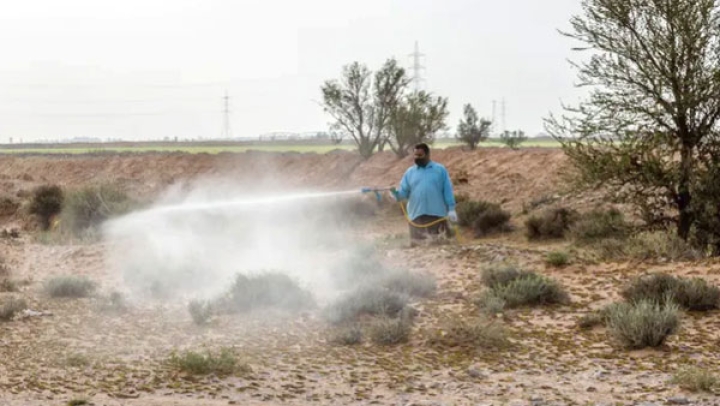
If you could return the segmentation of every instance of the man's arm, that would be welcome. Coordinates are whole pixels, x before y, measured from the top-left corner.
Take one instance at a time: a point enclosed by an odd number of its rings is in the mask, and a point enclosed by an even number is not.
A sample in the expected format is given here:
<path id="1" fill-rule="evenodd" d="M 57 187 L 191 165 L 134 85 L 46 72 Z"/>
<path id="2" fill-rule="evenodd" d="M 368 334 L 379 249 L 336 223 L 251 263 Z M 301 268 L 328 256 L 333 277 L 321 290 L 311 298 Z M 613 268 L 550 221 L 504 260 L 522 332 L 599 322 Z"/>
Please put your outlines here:
<path id="1" fill-rule="evenodd" d="M 444 169 L 444 175 L 443 194 L 444 200 L 449 212 L 450 211 L 455 211 L 456 204 L 452 182 L 449 175 L 448 171 Z"/>
<path id="2" fill-rule="evenodd" d="M 401 180 L 400 184 L 400 188 L 396 191 L 395 196 L 398 201 L 400 201 L 408 198 L 410 194 L 410 186 L 408 177 L 409 171 L 406 171 Z"/>

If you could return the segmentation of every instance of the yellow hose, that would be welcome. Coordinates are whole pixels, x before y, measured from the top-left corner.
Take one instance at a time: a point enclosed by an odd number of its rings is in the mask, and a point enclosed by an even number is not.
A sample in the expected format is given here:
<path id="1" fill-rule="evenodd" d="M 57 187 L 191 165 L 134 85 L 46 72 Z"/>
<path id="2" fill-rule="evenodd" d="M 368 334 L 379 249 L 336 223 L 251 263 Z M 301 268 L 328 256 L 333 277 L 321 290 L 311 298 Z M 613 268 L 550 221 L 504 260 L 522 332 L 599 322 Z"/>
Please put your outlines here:
<path id="1" fill-rule="evenodd" d="M 426 224 L 418 224 L 414 222 L 410 219 L 405 206 L 402 202 L 398 202 L 400 206 L 404 216 L 407 222 L 414 227 L 419 228 L 428 228 L 432 226 L 443 222 L 448 220 L 448 217 L 443 217 Z M 456 223 L 453 228 L 455 232 L 456 238 L 458 243 L 462 243 L 459 227 Z"/>

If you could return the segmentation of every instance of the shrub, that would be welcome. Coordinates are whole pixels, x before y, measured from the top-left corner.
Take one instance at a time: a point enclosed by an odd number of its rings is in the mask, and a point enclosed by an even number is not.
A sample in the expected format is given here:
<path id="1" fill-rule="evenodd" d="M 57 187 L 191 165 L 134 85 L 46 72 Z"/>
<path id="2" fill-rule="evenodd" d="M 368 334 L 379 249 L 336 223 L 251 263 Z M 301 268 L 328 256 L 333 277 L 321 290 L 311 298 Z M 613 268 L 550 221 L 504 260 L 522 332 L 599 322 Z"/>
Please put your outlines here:
<path id="1" fill-rule="evenodd" d="M 123 313 L 128 310 L 128 306 L 127 301 L 125 297 L 122 293 L 116 291 L 112 291 L 108 296 L 104 298 L 100 305 L 100 310 L 111 313 Z"/>
<path id="2" fill-rule="evenodd" d="M 506 227 L 510 217 L 509 213 L 501 209 L 500 205 L 483 201 L 466 200 L 457 204 L 456 209 L 459 218 L 458 221 L 460 226 L 467 227 L 471 227 L 477 236 L 485 235 L 495 231 L 501 231 Z"/>
<path id="3" fill-rule="evenodd" d="M 209 320 L 212 316 L 213 311 L 212 307 L 208 302 L 196 300 L 191 300 L 188 305 L 188 310 L 195 324 L 200 325 L 205 325 Z"/>
<path id="4" fill-rule="evenodd" d="M 631 229 L 630 225 L 626 222 L 622 212 L 613 208 L 608 210 L 596 209 L 582 215 L 569 227 L 569 233 L 574 240 L 586 244 L 609 238 L 625 239 L 628 235 Z"/>
<path id="5" fill-rule="evenodd" d="M 274 272 L 268 272 L 259 275 L 247 276 L 240 274 L 236 275 L 235 281 L 226 297 L 221 301 L 224 308 L 231 312 L 244 312 L 260 308 L 266 308 L 271 307 L 286 310 L 302 310 L 315 306 L 311 293 L 300 287 L 295 281 L 285 274 Z"/>
<path id="6" fill-rule="evenodd" d="M 490 291 L 489 292 L 485 292 L 474 302 L 482 312 L 488 315 L 495 315 L 503 312 L 506 304 L 505 300 L 494 293 L 494 292 Z"/>
<path id="7" fill-rule="evenodd" d="M 530 305 L 568 304 L 569 300 L 569 296 L 559 284 L 550 278 L 538 275 L 533 275 L 516 279 L 505 285 L 495 289 L 495 294 L 504 300 L 507 307 L 511 308 Z"/>
<path id="8" fill-rule="evenodd" d="M 720 389 L 720 379 L 710 371 L 694 367 L 680 370 L 681 371 L 676 372 L 670 382 L 678 385 L 682 388 L 694 392 L 706 391 L 707 392 L 713 392 Z"/>
<path id="9" fill-rule="evenodd" d="M 533 275 L 533 273 L 528 271 L 523 270 L 511 265 L 503 265 L 501 266 L 490 266 L 483 269 L 481 278 L 484 285 L 491 289 L 495 289 L 521 277 Z"/>
<path id="10" fill-rule="evenodd" d="M 11 279 L 5 278 L 0 281 L 0 292 L 17 292 L 20 290 L 19 289 L 16 282 L 12 281 Z"/>
<path id="11" fill-rule="evenodd" d="M 60 277 L 55 277 L 46 282 L 45 286 L 45 290 L 52 298 L 81 298 L 90 296 L 94 291 L 96 287 L 95 283 L 84 276 L 58 276 Z"/>
<path id="12" fill-rule="evenodd" d="M 549 265 L 555 267 L 561 267 L 565 266 L 570 263 L 569 255 L 564 252 L 554 251 L 548 253 L 545 258 L 545 262 Z"/>
<path id="13" fill-rule="evenodd" d="M 11 321 L 17 313 L 21 312 L 27 308 L 27 304 L 23 299 L 13 298 L 9 298 L 0 303 L 0 321 Z"/>
<path id="14" fill-rule="evenodd" d="M 629 349 L 638 349 L 661 346 L 669 336 L 676 333 L 680 325 L 680 318 L 679 307 L 673 303 L 667 303 L 663 304 L 656 301 L 646 300 L 641 300 L 633 303 L 618 303 L 608 308 L 607 325 L 609 334 L 621 345 Z"/>
<path id="15" fill-rule="evenodd" d="M 404 318 L 399 318 L 393 319 L 386 317 L 382 317 L 375 320 L 369 325 L 369 334 L 373 343 L 381 345 L 393 345 L 408 342 L 412 326 L 411 322 Z"/>
<path id="16" fill-rule="evenodd" d="M 328 320 L 333 323 L 341 323 L 347 321 L 351 321 L 362 315 L 370 315 L 392 317 L 399 317 L 408 304 L 408 296 L 385 288 L 373 287 L 361 287 L 340 298 L 326 308 L 325 315 Z"/>
<path id="17" fill-rule="evenodd" d="M 239 361 L 231 349 L 227 348 L 223 348 L 217 353 L 213 353 L 209 351 L 204 354 L 192 351 L 186 351 L 180 354 L 173 352 L 168 361 L 171 366 L 183 372 L 193 375 L 205 375 L 214 374 L 220 376 L 231 375 L 237 373 L 249 373 L 251 370 L 249 366 Z"/>
<path id="18" fill-rule="evenodd" d="M 637 234 L 628 239 L 622 252 L 626 256 L 641 260 L 651 260 L 660 258 L 664 258 L 672 261 L 685 260 L 694 260 L 702 258 L 703 254 L 686 241 L 679 238 L 675 232 L 664 230 L 642 232 Z"/>
<path id="19" fill-rule="evenodd" d="M 429 340 L 432 345 L 437 345 L 449 347 L 470 347 L 474 349 L 495 349 L 507 347 L 510 343 L 507 337 L 507 332 L 500 324 L 480 318 L 476 319 L 452 319 L 444 323 L 439 330 Z"/>
<path id="20" fill-rule="evenodd" d="M 62 223 L 72 232 L 78 232 L 94 227 L 111 218 L 129 212 L 133 204 L 131 200 L 123 190 L 113 185 L 107 184 L 89 186 L 72 192 L 68 194 L 62 214 Z"/>
<path id="21" fill-rule="evenodd" d="M 81 406 L 90 405 L 90 401 L 88 399 L 82 398 L 76 398 L 69 401 L 68 400 L 67 406 Z"/>
<path id="22" fill-rule="evenodd" d="M 577 325 L 579 328 L 584 330 L 591 329 L 597 326 L 604 325 L 605 323 L 605 317 L 602 313 L 598 312 L 592 312 L 583 316 L 578 320 Z"/>
<path id="23" fill-rule="evenodd" d="M 362 329 L 357 325 L 352 325 L 350 326 L 342 327 L 333 331 L 331 334 L 329 341 L 330 343 L 338 345 L 356 345 L 362 343 L 363 335 Z"/>
<path id="24" fill-rule="evenodd" d="M 63 210 L 64 196 L 63 190 L 57 185 L 45 185 L 37 188 L 33 192 L 29 209 L 30 214 L 37 216 L 40 221 L 42 228 L 45 230 L 49 229 L 51 224 L 52 218 L 60 213 Z"/>
<path id="25" fill-rule="evenodd" d="M 379 285 L 393 291 L 403 294 L 419 297 L 430 297 L 434 295 L 437 289 L 437 284 L 435 278 L 430 274 L 423 272 L 411 272 L 406 270 L 398 271 L 393 271 L 379 280 Z"/>
<path id="26" fill-rule="evenodd" d="M 577 212 L 564 208 L 550 209 L 539 216 L 532 216 L 526 220 L 526 235 L 529 240 L 554 239 L 564 238 L 566 232 L 575 221 L 577 216 Z"/>
<path id="27" fill-rule="evenodd" d="M 688 310 L 699 311 L 705 311 L 715 309 L 720 305 L 720 291 L 718 287 L 709 285 L 706 281 L 700 278 L 679 278 L 663 273 L 654 274 L 637 277 L 621 291 L 622 297 L 631 302 L 643 300 L 653 300 L 662 304 L 671 301 Z"/>
<path id="28" fill-rule="evenodd" d="M 368 246 L 355 249 L 354 251 L 331 276 L 334 284 L 338 287 L 343 288 L 352 287 L 375 280 L 387 272 L 383 264 L 379 261 L 374 247 Z"/>

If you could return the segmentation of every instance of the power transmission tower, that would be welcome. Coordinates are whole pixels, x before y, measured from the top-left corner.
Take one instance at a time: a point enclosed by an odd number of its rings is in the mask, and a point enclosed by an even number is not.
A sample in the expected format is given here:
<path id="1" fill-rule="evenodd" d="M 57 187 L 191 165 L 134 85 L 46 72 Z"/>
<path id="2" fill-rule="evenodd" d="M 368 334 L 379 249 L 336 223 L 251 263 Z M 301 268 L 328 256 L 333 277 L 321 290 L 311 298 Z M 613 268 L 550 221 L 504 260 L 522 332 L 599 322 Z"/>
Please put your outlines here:
<path id="1" fill-rule="evenodd" d="M 490 134 L 491 136 L 495 135 L 495 131 L 497 127 L 496 116 L 496 100 L 492 100 L 492 116 L 490 130 Z"/>
<path id="2" fill-rule="evenodd" d="M 502 132 L 503 134 L 506 130 L 506 114 L 505 99 L 503 98 L 501 104 L 501 108 Z"/>
<path id="3" fill-rule="evenodd" d="M 421 84 L 424 80 L 421 75 L 421 71 L 425 68 L 421 64 L 421 57 L 426 56 L 420 53 L 419 48 L 418 42 L 415 40 L 415 48 L 414 52 L 410 55 L 413 59 L 413 81 L 415 92 L 421 91 Z"/>
<path id="4" fill-rule="evenodd" d="M 231 137 L 230 121 L 229 114 L 230 113 L 229 106 L 229 96 L 226 90 L 223 100 L 224 100 L 224 120 L 222 138 L 226 139 L 230 139 Z"/>

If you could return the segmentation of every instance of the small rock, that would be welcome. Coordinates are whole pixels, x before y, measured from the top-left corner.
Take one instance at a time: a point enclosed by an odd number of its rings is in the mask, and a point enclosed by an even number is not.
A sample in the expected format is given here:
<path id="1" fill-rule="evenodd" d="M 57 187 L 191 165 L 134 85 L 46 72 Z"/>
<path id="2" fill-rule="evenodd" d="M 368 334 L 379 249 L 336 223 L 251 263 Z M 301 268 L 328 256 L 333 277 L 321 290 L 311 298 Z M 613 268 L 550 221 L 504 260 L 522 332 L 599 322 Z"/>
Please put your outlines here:
<path id="1" fill-rule="evenodd" d="M 587 392 L 592 393 L 597 392 L 597 388 L 591 386 L 586 389 Z"/>
<path id="2" fill-rule="evenodd" d="M 681 397 L 672 397 L 667 399 L 667 403 L 673 405 L 688 405 L 691 403 L 687 398 Z"/>
<path id="3" fill-rule="evenodd" d="M 489 375 L 487 372 L 480 369 L 474 367 L 470 367 L 467 371 L 468 375 L 474 378 L 481 379 L 485 379 L 489 377 Z"/>

